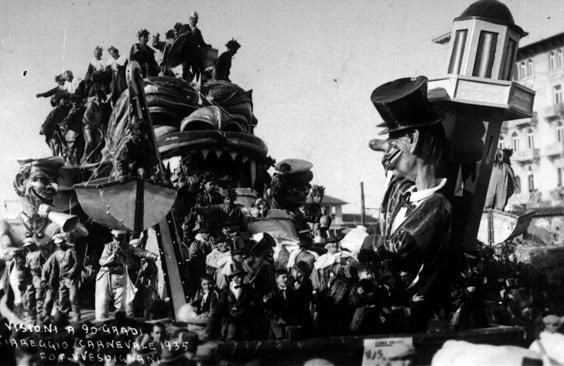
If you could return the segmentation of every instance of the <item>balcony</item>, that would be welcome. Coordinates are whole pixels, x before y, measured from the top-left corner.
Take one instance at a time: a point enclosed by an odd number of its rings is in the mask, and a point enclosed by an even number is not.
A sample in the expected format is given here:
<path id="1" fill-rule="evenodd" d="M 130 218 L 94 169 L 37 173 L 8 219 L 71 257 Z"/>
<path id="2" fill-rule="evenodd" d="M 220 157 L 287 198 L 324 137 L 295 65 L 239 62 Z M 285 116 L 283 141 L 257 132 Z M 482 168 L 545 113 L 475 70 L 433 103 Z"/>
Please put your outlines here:
<path id="1" fill-rule="evenodd" d="M 516 161 L 523 164 L 528 163 L 535 162 L 539 160 L 540 156 L 539 150 L 538 148 L 534 148 L 532 149 L 520 150 L 514 153 L 513 158 Z"/>
<path id="2" fill-rule="evenodd" d="M 549 120 L 552 120 L 560 118 L 564 116 L 564 104 L 559 103 L 561 104 L 554 104 L 544 109 L 545 118 Z"/>
<path id="3" fill-rule="evenodd" d="M 537 112 L 533 112 L 533 116 L 529 118 L 525 118 L 509 121 L 507 123 L 513 126 L 520 128 L 533 127 L 537 126 L 538 122 L 538 116 Z"/>
<path id="4" fill-rule="evenodd" d="M 564 156 L 564 144 L 562 143 L 553 143 L 555 144 L 550 144 L 546 145 L 543 149 L 543 154 L 548 157 L 551 158 L 556 158 L 562 156 Z"/>

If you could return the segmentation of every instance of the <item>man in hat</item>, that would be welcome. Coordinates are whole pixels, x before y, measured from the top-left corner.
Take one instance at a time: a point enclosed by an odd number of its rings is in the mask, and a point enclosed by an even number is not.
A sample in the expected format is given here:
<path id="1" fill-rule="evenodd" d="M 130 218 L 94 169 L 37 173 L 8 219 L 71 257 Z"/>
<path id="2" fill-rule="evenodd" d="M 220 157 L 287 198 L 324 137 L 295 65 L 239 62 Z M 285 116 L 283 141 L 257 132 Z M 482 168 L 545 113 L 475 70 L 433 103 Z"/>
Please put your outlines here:
<path id="1" fill-rule="evenodd" d="M 445 255 L 450 238 L 451 206 L 440 190 L 446 185 L 446 179 L 439 179 L 438 166 L 442 159 L 446 149 L 446 140 L 441 122 L 444 118 L 443 114 L 427 101 L 427 78 L 423 76 L 415 78 L 403 78 L 382 85 L 374 90 L 371 97 L 372 102 L 384 120 L 384 133 L 388 133 L 388 139 L 384 142 L 372 140 L 370 146 L 387 145 L 384 160 L 385 169 L 393 174 L 390 178 L 381 216 L 381 233 L 384 237 L 383 250 L 393 255 L 399 269 L 406 273 L 404 289 L 411 298 L 411 304 L 413 319 L 412 330 L 418 331 L 424 330 L 431 315 L 432 306 L 444 292 L 447 286 L 441 283 L 439 273 L 444 265 Z"/>
<path id="2" fill-rule="evenodd" d="M 284 339 L 286 336 L 286 325 L 296 325 L 295 317 L 296 313 L 295 308 L 296 303 L 295 298 L 295 291 L 291 284 L 287 271 L 279 270 L 275 272 L 275 287 L 269 291 L 266 295 L 262 297 L 264 302 L 265 312 L 269 318 L 270 322 L 270 338 L 279 339 Z"/>
<path id="3" fill-rule="evenodd" d="M 64 234 L 57 234 L 52 238 L 57 248 L 53 254 L 58 270 L 59 293 L 58 304 L 58 311 L 66 316 L 72 308 L 75 321 L 80 321 L 80 311 L 78 293 L 80 270 L 76 255 L 76 250 L 73 244 L 68 241 L 68 236 Z"/>
<path id="4" fill-rule="evenodd" d="M 258 335 L 255 328 L 258 322 L 256 297 L 251 287 L 244 283 L 245 271 L 237 270 L 230 274 L 228 287 L 222 290 L 220 294 L 218 305 L 212 313 L 206 331 L 207 336 L 211 338 L 218 338 L 228 341 L 242 341 L 255 339 Z"/>
<path id="5" fill-rule="evenodd" d="M 133 45 L 130 52 L 130 61 L 137 61 L 141 68 L 141 73 L 143 77 L 156 76 L 158 75 L 159 69 L 154 56 L 155 51 L 147 45 L 149 35 L 150 33 L 145 29 L 141 29 L 137 34 L 139 42 Z"/>
<path id="6" fill-rule="evenodd" d="M 41 282 L 43 265 L 46 263 L 47 255 L 45 248 L 39 249 L 35 239 L 31 238 L 25 238 L 23 246 L 27 251 L 26 256 L 26 266 L 29 270 L 32 278 L 31 283 L 26 290 L 27 304 L 27 310 L 32 322 L 36 321 L 43 311 L 43 301 L 45 296 Z"/>
<path id="7" fill-rule="evenodd" d="M 123 92 L 127 87 L 126 77 L 125 73 L 127 64 L 128 61 L 126 57 L 122 56 L 117 48 L 112 46 L 107 49 L 112 58 L 108 60 L 108 68 L 111 73 L 111 80 L 110 87 L 111 99 L 114 105 L 117 101 Z"/>
<path id="8" fill-rule="evenodd" d="M 118 173 L 122 176 L 137 176 L 143 179 L 157 179 L 156 174 L 158 164 L 157 155 L 153 144 L 147 136 L 149 132 L 147 123 L 143 121 L 137 121 L 134 126 L 132 131 L 132 135 L 127 137 L 116 153 L 117 167 Z"/>
<path id="9" fill-rule="evenodd" d="M 105 245 L 99 261 L 100 267 L 96 280 L 96 291 L 95 314 L 97 320 L 106 320 L 110 304 L 113 303 L 116 312 L 124 312 L 127 300 L 126 291 L 126 286 L 130 280 L 128 276 L 127 269 L 131 256 L 136 256 L 140 258 L 145 258 L 154 261 L 159 257 L 156 254 L 142 249 L 130 246 L 127 239 L 127 232 L 120 230 L 112 230 L 113 240 Z"/>
<path id="10" fill-rule="evenodd" d="M 250 259 L 245 263 L 245 267 L 248 271 L 247 282 L 252 286 L 259 297 L 261 297 L 271 291 L 273 285 L 275 281 L 275 273 L 274 260 L 273 256 L 274 252 L 273 248 L 276 246 L 276 242 L 268 233 L 264 232 L 253 235 L 252 240 L 252 246 L 250 249 Z"/>
<path id="11" fill-rule="evenodd" d="M 232 58 L 237 52 L 241 46 L 234 38 L 226 43 L 227 51 L 224 52 L 219 56 L 218 61 L 216 68 L 216 80 L 232 81 L 229 78 L 231 66 L 232 66 Z"/>
<path id="12" fill-rule="evenodd" d="M 293 268 L 296 263 L 301 262 L 305 262 L 311 270 L 313 270 L 314 264 L 319 257 L 319 254 L 312 250 L 313 248 L 313 241 L 310 230 L 303 230 L 298 232 L 299 238 L 299 248 L 291 252 L 288 261 L 287 266 L 289 269 Z"/>

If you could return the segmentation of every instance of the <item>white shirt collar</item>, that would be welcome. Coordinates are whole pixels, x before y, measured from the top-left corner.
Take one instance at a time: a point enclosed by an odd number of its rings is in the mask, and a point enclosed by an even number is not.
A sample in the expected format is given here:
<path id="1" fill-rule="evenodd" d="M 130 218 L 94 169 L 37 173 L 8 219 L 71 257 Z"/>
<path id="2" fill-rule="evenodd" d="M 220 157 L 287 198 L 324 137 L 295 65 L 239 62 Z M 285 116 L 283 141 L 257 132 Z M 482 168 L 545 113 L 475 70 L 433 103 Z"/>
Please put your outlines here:
<path id="1" fill-rule="evenodd" d="M 442 178 L 435 187 L 419 191 L 415 191 L 411 191 L 410 200 L 411 204 L 415 204 L 427 198 L 432 194 L 444 187 L 446 184 L 447 180 L 446 178 Z M 412 187 L 413 190 L 416 188 Z"/>

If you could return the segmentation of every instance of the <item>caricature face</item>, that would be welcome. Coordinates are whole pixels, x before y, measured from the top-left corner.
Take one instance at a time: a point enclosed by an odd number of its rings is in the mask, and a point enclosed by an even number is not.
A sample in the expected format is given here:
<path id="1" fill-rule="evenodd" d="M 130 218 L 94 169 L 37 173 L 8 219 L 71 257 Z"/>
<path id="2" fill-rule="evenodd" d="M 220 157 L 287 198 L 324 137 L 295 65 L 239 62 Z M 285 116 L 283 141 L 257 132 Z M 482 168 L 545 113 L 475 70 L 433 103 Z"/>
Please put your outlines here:
<path id="1" fill-rule="evenodd" d="M 38 208 L 40 204 L 45 204 L 52 205 L 56 195 L 57 195 L 58 185 L 56 182 L 56 177 L 37 166 L 33 166 L 30 170 L 29 175 L 26 175 L 20 172 L 16 177 L 15 185 L 19 195 L 25 197 L 29 203 L 31 203 L 36 208 Z"/>
<path id="2" fill-rule="evenodd" d="M 414 142 L 413 137 L 407 134 L 403 134 L 398 136 L 390 136 L 388 140 L 389 146 L 384 156 L 383 163 L 385 169 L 394 171 L 396 174 L 410 178 L 414 177 L 416 173 L 416 169 L 417 157 L 412 153 Z"/>

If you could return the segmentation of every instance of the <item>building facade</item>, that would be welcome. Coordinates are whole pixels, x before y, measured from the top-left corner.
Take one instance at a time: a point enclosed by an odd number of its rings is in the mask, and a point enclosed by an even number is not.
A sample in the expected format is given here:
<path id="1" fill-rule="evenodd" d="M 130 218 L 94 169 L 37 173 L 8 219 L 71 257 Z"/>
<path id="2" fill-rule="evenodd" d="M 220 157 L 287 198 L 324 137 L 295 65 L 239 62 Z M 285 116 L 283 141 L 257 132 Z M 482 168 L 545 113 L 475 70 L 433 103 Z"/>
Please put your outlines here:
<path id="1" fill-rule="evenodd" d="M 511 160 L 519 188 L 509 202 L 515 205 L 526 204 L 530 207 L 543 205 L 560 204 L 562 199 L 560 195 L 564 181 L 564 40 L 564 32 L 525 46 L 519 49 L 516 65 L 514 69 L 514 80 L 535 91 L 534 114 L 532 118 L 504 122 L 499 141 L 499 147 L 513 149 Z"/>

